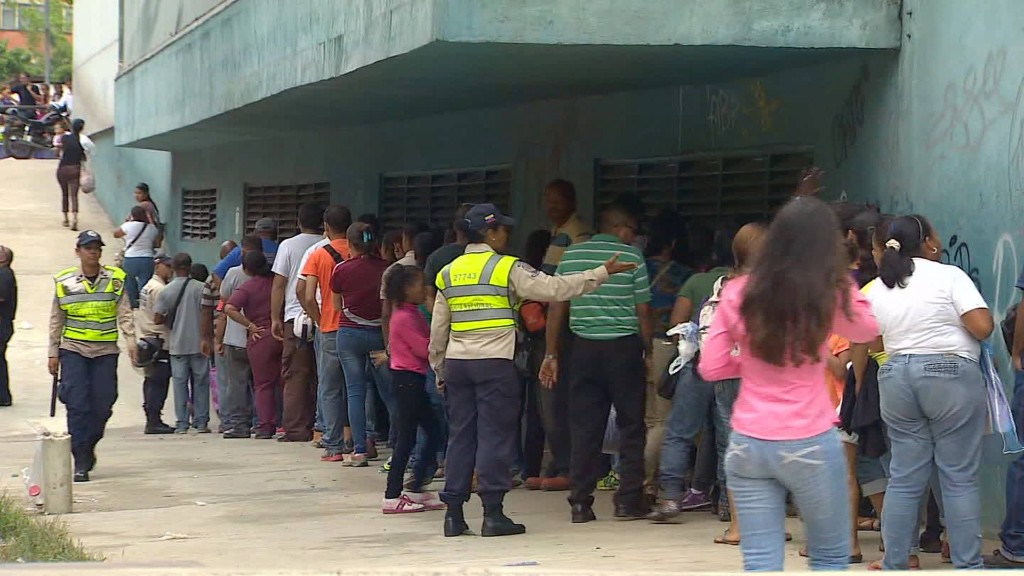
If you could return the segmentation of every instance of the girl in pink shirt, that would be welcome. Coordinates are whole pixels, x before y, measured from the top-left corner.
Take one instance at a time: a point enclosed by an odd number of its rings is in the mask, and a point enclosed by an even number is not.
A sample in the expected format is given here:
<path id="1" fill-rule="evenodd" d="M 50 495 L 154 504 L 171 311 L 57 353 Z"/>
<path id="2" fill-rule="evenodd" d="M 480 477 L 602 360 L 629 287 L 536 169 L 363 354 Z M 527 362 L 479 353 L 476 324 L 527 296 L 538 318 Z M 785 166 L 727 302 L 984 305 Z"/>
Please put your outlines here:
<path id="1" fill-rule="evenodd" d="M 741 379 L 741 388 L 732 412 L 732 433 L 726 455 L 726 474 L 738 514 L 745 570 L 754 571 L 782 571 L 784 556 L 786 491 L 792 492 L 806 525 L 811 569 L 846 569 L 851 553 L 851 515 L 846 489 L 847 463 L 835 426 L 837 417 L 824 381 L 830 332 L 856 342 L 872 341 L 879 331 L 869 305 L 850 280 L 839 226 L 833 211 L 822 201 L 804 196 L 787 204 L 771 224 L 751 273 L 727 283 L 700 358 L 699 371 L 704 380 Z"/>
<path id="2" fill-rule="evenodd" d="M 413 266 L 398 266 L 387 277 L 383 292 L 392 305 L 389 327 L 389 359 L 394 389 L 396 408 L 393 423 L 397 430 L 397 440 L 391 462 L 382 508 L 383 514 L 399 514 L 446 508 L 434 493 L 422 489 L 429 483 L 432 465 L 429 459 L 437 455 L 443 436 L 442 424 L 436 416 L 425 387 L 428 364 L 429 327 L 418 307 L 425 299 L 425 286 L 423 271 Z M 422 427 L 428 439 L 414 466 L 413 490 L 403 493 L 403 479 L 410 455 L 416 441 L 417 427 Z"/>

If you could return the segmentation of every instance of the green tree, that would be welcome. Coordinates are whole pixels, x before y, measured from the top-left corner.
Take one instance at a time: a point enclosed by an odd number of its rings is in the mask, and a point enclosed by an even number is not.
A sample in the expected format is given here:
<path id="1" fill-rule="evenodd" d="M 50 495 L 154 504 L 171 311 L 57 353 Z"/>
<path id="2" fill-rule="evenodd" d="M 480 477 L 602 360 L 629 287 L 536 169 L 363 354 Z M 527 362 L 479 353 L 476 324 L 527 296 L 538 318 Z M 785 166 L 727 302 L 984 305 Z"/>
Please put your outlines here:
<path id="1" fill-rule="evenodd" d="M 72 24 L 69 20 L 70 10 L 64 10 L 73 6 L 73 0 L 51 0 L 50 21 L 51 51 L 51 78 L 54 83 L 64 82 L 71 78 L 73 64 L 72 59 L 72 45 L 67 35 L 71 30 Z M 30 49 L 31 63 L 21 69 L 35 76 L 42 76 L 45 71 L 45 49 L 46 21 L 43 0 L 28 2 L 24 0 L 0 0 L 0 4 L 16 4 L 19 11 L 20 27 L 27 32 Z M 8 77 L 0 74 L 0 78 Z"/>
<path id="2" fill-rule="evenodd" d="M 31 52 L 22 48 L 9 49 L 6 42 L 0 42 L 0 84 L 15 78 L 20 72 L 25 71 L 31 74 L 36 73 L 36 68 L 33 61 L 34 57 Z"/>

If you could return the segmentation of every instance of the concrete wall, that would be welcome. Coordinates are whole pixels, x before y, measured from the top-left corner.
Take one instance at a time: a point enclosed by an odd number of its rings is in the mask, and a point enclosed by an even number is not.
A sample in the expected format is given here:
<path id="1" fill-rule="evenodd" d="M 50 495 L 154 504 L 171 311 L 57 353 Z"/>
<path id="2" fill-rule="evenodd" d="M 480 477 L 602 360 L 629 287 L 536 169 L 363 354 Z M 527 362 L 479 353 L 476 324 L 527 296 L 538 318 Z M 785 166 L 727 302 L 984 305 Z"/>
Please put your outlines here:
<path id="1" fill-rule="evenodd" d="M 831 47 L 896 48 L 900 46 L 899 0 L 760 0 L 756 2 L 737 2 L 733 0 L 645 0 L 641 2 L 624 2 L 620 0 L 438 0 L 438 37 L 447 41 L 576 44 L 651 45 L 719 45 L 822 48 Z M 608 23 L 629 23 L 617 26 Z"/>
<path id="2" fill-rule="evenodd" d="M 151 195 L 161 211 L 162 217 L 166 218 L 165 210 L 173 203 L 170 196 L 171 168 L 171 154 L 161 151 L 139 150 L 115 146 L 115 129 L 110 129 L 91 137 L 97 146 L 91 161 L 97 184 L 95 195 L 104 209 L 114 222 L 121 222 L 129 214 L 131 207 L 136 204 L 133 193 L 136 183 L 147 182 L 151 188 Z"/>
<path id="3" fill-rule="evenodd" d="M 221 4 L 231 0 L 116 0 L 124 11 L 124 25 L 121 47 L 121 58 L 125 65 L 130 65 L 146 55 Z"/>
<path id="4" fill-rule="evenodd" d="M 112 128 L 114 120 L 114 79 L 118 70 L 119 0 L 78 0 L 74 14 L 74 29 L 89 32 L 78 34 L 74 39 L 73 61 L 74 75 L 75 116 L 86 120 L 86 132 L 92 134 Z"/>

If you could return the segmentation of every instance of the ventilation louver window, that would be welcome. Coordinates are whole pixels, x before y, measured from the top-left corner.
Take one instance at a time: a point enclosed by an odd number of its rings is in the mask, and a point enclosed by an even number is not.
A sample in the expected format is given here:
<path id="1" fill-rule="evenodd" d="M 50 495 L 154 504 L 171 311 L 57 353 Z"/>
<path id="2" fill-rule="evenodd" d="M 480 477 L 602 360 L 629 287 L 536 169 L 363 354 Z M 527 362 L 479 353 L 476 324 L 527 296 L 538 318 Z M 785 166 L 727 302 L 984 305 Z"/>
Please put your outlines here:
<path id="1" fill-rule="evenodd" d="M 217 189 L 202 189 L 200 190 L 183 190 L 181 196 L 181 240 L 212 240 L 216 238 L 217 218 Z"/>
<path id="2" fill-rule="evenodd" d="M 245 234 L 253 233 L 257 220 L 264 218 L 271 218 L 277 223 L 279 240 L 298 234 L 297 214 L 300 206 L 307 202 L 316 202 L 326 207 L 330 202 L 330 184 L 326 182 L 309 184 L 276 186 L 246 186 L 244 200 Z"/>
<path id="3" fill-rule="evenodd" d="M 429 172 L 384 174 L 381 178 L 380 205 L 379 215 L 385 229 L 395 229 L 407 222 L 414 222 L 445 227 L 450 225 L 455 210 L 463 203 L 492 203 L 504 212 L 508 213 L 511 197 L 512 175 L 511 166 L 504 165 L 479 168 Z"/>
<path id="4" fill-rule="evenodd" d="M 599 160 L 596 165 L 596 200 L 598 209 L 614 201 L 622 194 L 636 194 L 644 204 L 647 215 L 652 216 L 664 209 L 677 210 L 688 223 L 716 226 L 720 224 L 742 224 L 753 221 L 768 220 L 778 207 L 790 198 L 801 170 L 813 164 L 813 153 L 808 149 L 790 149 L 782 151 L 758 151 L 691 155 L 667 158 L 628 160 Z"/>

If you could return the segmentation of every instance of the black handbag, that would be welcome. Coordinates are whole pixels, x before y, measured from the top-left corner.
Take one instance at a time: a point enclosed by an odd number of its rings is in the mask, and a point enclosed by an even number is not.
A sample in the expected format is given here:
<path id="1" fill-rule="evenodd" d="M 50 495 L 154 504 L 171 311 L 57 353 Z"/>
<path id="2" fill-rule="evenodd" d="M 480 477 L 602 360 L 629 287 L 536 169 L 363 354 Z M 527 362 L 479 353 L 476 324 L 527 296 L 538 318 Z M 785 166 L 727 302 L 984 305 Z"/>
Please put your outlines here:
<path id="1" fill-rule="evenodd" d="M 657 385 L 657 394 L 661 397 L 667 400 L 672 400 L 675 393 L 680 373 L 672 374 L 668 371 L 672 363 L 671 360 L 663 371 Z M 677 356 L 677 355 L 673 356 L 673 362 Z"/>

